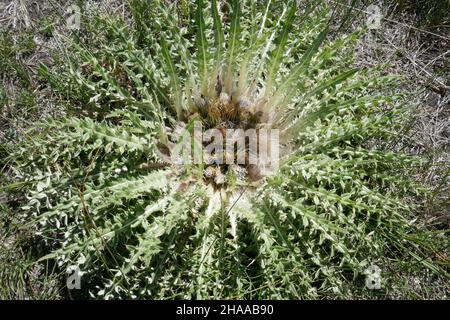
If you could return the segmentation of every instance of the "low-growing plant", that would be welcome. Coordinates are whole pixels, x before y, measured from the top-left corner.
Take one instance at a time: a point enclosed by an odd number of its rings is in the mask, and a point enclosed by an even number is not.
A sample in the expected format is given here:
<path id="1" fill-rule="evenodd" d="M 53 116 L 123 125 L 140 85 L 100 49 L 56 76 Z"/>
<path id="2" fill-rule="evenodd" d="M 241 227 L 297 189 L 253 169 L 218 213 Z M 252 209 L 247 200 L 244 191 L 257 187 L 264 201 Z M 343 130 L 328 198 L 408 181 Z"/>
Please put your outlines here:
<path id="1" fill-rule="evenodd" d="M 396 79 L 377 69 L 360 69 L 353 67 L 354 46 L 360 32 L 327 41 L 330 10 L 322 3 L 257 1 L 196 1 L 195 6 L 183 1 L 183 10 L 178 13 L 176 4 L 133 0 L 128 2 L 132 16 L 130 21 L 100 13 L 81 30 L 65 42 L 64 63 L 52 69 L 42 66 L 38 72 L 48 80 L 61 100 L 71 103 L 70 116 L 49 120 L 28 133 L 10 157 L 17 183 L 27 197 L 21 209 L 25 227 L 34 227 L 49 251 L 40 261 L 54 259 L 64 268 L 76 266 L 82 271 L 82 290 L 97 298 L 296 298 L 353 297 L 364 291 L 365 270 L 372 265 L 401 265 L 394 257 L 401 252 L 414 252 L 413 258 L 437 272 L 443 271 L 413 249 L 418 245 L 407 237 L 414 231 L 413 199 L 421 191 L 412 178 L 421 159 L 390 150 L 395 138 L 404 130 L 409 111 L 402 94 L 396 93 Z M 275 174 L 264 176 L 257 166 L 205 164 L 180 165 L 166 160 L 180 130 L 190 130 L 195 119 L 208 128 L 268 128 L 280 130 L 280 167 Z"/>

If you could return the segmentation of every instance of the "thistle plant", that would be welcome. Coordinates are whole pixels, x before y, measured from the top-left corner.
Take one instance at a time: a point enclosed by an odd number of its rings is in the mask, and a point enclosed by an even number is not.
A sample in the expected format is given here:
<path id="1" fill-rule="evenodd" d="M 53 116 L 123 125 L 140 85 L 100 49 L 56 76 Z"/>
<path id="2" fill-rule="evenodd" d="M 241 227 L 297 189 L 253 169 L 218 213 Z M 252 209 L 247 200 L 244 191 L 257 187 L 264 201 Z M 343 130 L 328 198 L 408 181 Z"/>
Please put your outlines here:
<path id="1" fill-rule="evenodd" d="M 66 40 L 59 67 L 40 66 L 40 75 L 51 84 L 59 102 L 70 105 L 67 116 L 48 120 L 29 133 L 12 156 L 17 183 L 26 195 L 26 202 L 21 209 L 25 226 L 34 226 L 49 252 L 40 260 L 55 259 L 61 267 L 78 266 L 82 273 L 82 290 L 97 298 L 292 298 L 351 297 L 355 287 L 364 288 L 364 270 L 373 263 L 383 264 L 387 248 L 393 249 L 410 227 L 411 209 L 406 198 L 418 191 L 411 176 L 419 159 L 388 150 L 393 139 L 403 128 L 406 114 L 402 94 L 395 94 L 396 77 L 383 75 L 383 70 L 354 68 L 354 47 L 360 31 L 331 41 L 328 30 L 329 10 L 324 4 L 268 1 L 196 1 L 195 5 L 183 1 L 183 11 L 177 11 L 177 5 L 159 1 L 130 0 L 127 4 L 132 14 L 128 21 L 113 15 L 98 14 L 91 20 L 82 20 L 83 31 Z M 257 166 L 196 163 L 180 165 L 167 160 L 180 131 L 192 132 L 193 121 L 199 121 L 205 129 L 277 129 L 280 133 L 280 165 L 277 171 L 269 175 L 262 174 Z"/>

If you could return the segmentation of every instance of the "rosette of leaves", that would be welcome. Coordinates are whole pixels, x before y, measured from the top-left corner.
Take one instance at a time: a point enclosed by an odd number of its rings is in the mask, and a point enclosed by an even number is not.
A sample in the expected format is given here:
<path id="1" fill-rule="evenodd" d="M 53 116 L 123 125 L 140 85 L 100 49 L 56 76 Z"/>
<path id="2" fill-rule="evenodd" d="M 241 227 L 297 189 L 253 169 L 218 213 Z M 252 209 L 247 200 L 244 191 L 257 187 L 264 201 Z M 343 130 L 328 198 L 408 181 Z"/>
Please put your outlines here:
<path id="1" fill-rule="evenodd" d="M 176 3 L 135 1 L 127 2 L 132 16 L 124 21 L 117 16 L 97 14 L 92 20 L 82 19 L 82 30 L 65 41 L 60 67 L 40 67 L 40 73 L 52 86 L 60 101 L 72 106 L 68 116 L 47 121 L 25 138 L 12 156 L 16 178 L 26 195 L 26 202 L 21 209 L 25 225 L 34 226 L 49 252 L 41 260 L 55 259 L 61 267 L 78 266 L 82 273 L 82 292 L 100 298 L 300 298 L 347 297 L 364 287 L 364 270 L 383 256 L 401 237 L 399 230 L 406 230 L 411 209 L 404 198 L 417 190 L 410 176 L 418 159 L 387 149 L 403 125 L 406 112 L 400 96 L 389 94 L 396 80 L 375 69 L 353 68 L 354 47 L 359 32 L 330 41 L 328 29 L 329 9 L 323 4 L 265 1 L 197 1 L 178 12 Z M 232 168 L 223 173 L 224 184 L 219 188 L 206 177 L 203 165 L 176 165 L 162 159 L 179 127 L 190 129 L 193 119 L 201 120 L 209 129 L 228 121 L 231 127 L 254 127 L 261 125 L 280 130 L 282 148 L 280 166 L 276 173 L 252 182 L 247 168 L 241 168 L 239 179 Z"/>

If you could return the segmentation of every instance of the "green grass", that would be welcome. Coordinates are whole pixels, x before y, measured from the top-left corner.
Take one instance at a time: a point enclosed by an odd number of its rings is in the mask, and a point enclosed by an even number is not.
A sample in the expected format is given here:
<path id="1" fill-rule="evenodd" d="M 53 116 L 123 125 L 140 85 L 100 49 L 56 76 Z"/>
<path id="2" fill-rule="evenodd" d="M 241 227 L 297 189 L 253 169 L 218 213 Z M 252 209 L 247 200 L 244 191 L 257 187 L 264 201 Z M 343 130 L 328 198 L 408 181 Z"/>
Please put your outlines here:
<path id="1" fill-rule="evenodd" d="M 60 297 L 59 278 L 55 269 L 48 264 L 44 265 L 35 264 L 35 258 L 36 254 L 30 249 L 30 245 L 33 245 L 32 230 L 22 230 L 17 220 L 12 214 L 10 209 L 4 204 L 0 202 L 0 228 L 2 232 L 0 236 L 0 299 L 5 300 L 28 299 L 54 299 Z"/>

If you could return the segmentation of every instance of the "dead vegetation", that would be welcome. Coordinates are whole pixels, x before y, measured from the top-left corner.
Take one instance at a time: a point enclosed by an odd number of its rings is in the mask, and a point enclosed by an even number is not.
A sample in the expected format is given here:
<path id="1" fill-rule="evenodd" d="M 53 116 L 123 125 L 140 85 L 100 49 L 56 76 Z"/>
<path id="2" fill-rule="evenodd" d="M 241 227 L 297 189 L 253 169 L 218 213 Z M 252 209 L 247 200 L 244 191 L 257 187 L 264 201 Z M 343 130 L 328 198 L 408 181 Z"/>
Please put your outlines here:
<path id="1" fill-rule="evenodd" d="M 398 3 L 394 1 L 382 8 L 384 19 L 379 29 L 368 31 L 359 44 L 357 64 L 362 67 L 371 67 L 383 64 L 389 65 L 389 72 L 403 77 L 401 90 L 409 92 L 411 105 L 416 107 L 416 118 L 408 133 L 402 137 L 394 147 L 404 149 L 417 154 L 424 154 L 430 161 L 429 169 L 419 178 L 427 184 L 432 192 L 422 213 L 417 213 L 423 216 L 430 229 L 443 230 L 450 228 L 449 178 L 450 168 L 450 26 L 438 26 L 428 29 L 422 24 L 423 18 L 413 11 L 398 11 Z M 3 163 L 1 158 L 9 152 L 6 145 L 20 138 L 29 126 L 46 116 L 63 112 L 62 107 L 53 104 L 48 86 L 40 82 L 38 68 L 40 63 L 52 62 L 52 52 L 58 50 L 59 38 L 67 32 L 61 20 L 70 1 L 48 2 L 25 0 L 9 0 L 0 4 L 0 31 L 2 35 L 0 45 L 0 166 L 4 169 L 0 176 L 0 187 L 8 178 L 7 163 Z M 10 266 L 15 266 L 7 277 L 0 273 L 0 288 L 15 282 L 23 288 L 13 289 L 23 293 L 7 297 L 0 289 L 0 298 L 37 298 L 41 297 L 33 286 L 48 270 L 25 269 L 27 253 L 17 249 L 17 243 L 30 237 L 10 232 L 15 222 L 7 219 L 8 206 L 14 205 L 14 199 L 8 199 L 0 193 L 0 225 L 2 237 L 0 241 L 0 260 L 9 262 L 0 268 L 5 273 Z M 445 298 L 450 285 L 444 280 L 423 274 L 409 277 L 405 282 L 416 292 L 417 298 Z M 348 24 L 340 32 L 362 25 L 366 22 L 365 5 L 353 9 Z M 111 8 L 125 16 L 124 6 L 116 1 L 99 1 L 104 8 Z M 43 296 L 49 298 L 59 297 L 57 290 L 47 289 Z M 449 264 L 448 253 L 445 249 L 437 253 L 445 264 Z M 425 280 L 435 284 L 436 290 L 430 293 L 422 284 Z M 345 17 L 347 5 L 340 1 L 337 5 Z M 97 1 L 86 1 L 86 6 L 99 6 Z M 27 281 L 16 281 L 24 274 Z"/>

